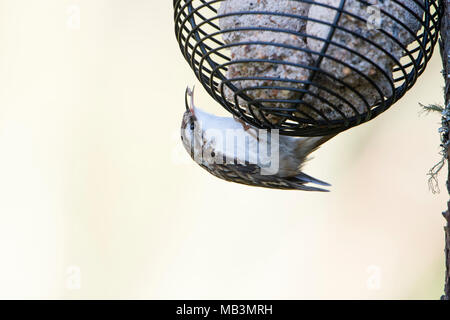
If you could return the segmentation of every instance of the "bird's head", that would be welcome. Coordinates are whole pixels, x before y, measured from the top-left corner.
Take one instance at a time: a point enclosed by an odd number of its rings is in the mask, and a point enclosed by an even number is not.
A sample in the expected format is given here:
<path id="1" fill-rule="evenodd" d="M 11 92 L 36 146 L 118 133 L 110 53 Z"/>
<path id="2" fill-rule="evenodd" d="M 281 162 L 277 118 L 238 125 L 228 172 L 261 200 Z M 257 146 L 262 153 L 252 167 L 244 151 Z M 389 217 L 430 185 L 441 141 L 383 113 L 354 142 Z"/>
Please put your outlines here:
<path id="1" fill-rule="evenodd" d="M 185 100 L 186 111 L 183 115 L 181 126 L 181 138 L 183 145 L 188 152 L 192 158 L 199 147 L 201 148 L 201 132 L 199 135 L 199 131 L 201 130 L 199 122 L 195 114 L 194 97 L 194 91 L 189 88 L 186 89 Z M 190 105 L 189 102 L 189 97 L 190 99 Z"/>

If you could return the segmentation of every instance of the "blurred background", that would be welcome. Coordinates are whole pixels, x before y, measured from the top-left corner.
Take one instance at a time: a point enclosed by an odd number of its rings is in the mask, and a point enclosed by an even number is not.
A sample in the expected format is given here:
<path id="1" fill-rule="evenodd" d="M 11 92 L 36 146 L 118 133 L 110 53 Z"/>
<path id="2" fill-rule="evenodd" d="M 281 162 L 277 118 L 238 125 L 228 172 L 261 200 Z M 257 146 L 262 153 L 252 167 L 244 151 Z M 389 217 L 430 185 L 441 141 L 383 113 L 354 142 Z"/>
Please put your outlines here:
<path id="1" fill-rule="evenodd" d="M 442 293 L 444 276 L 442 212 L 446 207 L 445 168 L 439 178 L 442 193 L 432 195 L 427 182 L 429 169 L 439 161 L 439 114 L 420 114 L 419 103 L 443 103 L 440 54 L 436 52 L 427 70 L 414 87 L 401 101 L 375 120 L 341 134 L 320 149 L 305 169 L 308 174 L 332 183 L 332 192 L 326 194 L 258 189 L 222 181 L 208 174 L 189 159 L 179 141 L 179 128 L 184 106 L 184 89 L 196 79 L 178 49 L 173 30 L 172 2 L 141 0 L 0 0 L 0 298 L 213 299 L 294 299 L 332 298 L 353 299 L 438 299 Z M 197 106 L 218 114 L 225 112 L 197 85 Z"/>

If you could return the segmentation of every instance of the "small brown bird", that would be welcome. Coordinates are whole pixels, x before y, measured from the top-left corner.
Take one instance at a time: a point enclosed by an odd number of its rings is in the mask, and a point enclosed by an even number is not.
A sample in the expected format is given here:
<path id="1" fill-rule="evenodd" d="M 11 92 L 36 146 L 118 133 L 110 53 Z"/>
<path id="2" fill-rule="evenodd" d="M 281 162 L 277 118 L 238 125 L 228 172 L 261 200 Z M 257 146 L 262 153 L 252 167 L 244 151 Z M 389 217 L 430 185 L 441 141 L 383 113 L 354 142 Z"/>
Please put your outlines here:
<path id="1" fill-rule="evenodd" d="M 183 145 L 193 159 L 203 168 L 213 175 L 227 181 L 253 186 L 278 189 L 314 191 L 328 191 L 321 188 L 305 185 L 311 183 L 323 186 L 330 186 L 329 184 L 309 176 L 301 171 L 303 165 L 307 159 L 308 155 L 314 151 L 322 144 L 335 136 L 317 137 L 293 137 L 280 135 L 274 130 L 269 132 L 252 127 L 247 131 L 239 121 L 231 117 L 220 117 L 205 112 L 194 106 L 194 100 L 193 91 L 187 88 L 185 97 L 186 111 L 183 116 L 181 127 L 181 137 Z M 191 100 L 191 105 L 189 106 L 188 96 Z"/>

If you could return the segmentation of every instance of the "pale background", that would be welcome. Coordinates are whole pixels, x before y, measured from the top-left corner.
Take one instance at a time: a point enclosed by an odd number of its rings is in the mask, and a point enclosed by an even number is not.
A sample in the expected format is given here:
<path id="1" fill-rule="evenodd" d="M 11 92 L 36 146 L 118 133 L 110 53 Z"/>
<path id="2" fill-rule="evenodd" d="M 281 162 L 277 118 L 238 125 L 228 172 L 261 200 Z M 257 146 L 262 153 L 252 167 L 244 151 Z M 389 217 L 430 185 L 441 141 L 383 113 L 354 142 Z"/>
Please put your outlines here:
<path id="1" fill-rule="evenodd" d="M 77 298 L 200 299 L 232 298 L 261 299 L 341 298 L 382 299 L 439 298 L 443 287 L 443 221 L 441 214 L 445 207 L 444 173 L 440 176 L 441 194 L 433 196 L 428 187 L 426 173 L 439 159 L 439 115 L 420 115 L 418 103 L 442 103 L 442 82 L 438 53 L 416 86 L 400 102 L 374 121 L 343 133 L 319 150 L 306 168 L 307 173 L 333 183 L 332 192 L 327 194 L 257 189 L 221 181 L 209 175 L 191 161 L 181 148 L 178 131 L 184 107 L 184 88 L 196 80 L 181 55 L 174 37 L 172 1 L 136 0 L 0 0 L 0 298 Z M 213 112 L 223 112 L 198 85 L 197 104 Z"/>

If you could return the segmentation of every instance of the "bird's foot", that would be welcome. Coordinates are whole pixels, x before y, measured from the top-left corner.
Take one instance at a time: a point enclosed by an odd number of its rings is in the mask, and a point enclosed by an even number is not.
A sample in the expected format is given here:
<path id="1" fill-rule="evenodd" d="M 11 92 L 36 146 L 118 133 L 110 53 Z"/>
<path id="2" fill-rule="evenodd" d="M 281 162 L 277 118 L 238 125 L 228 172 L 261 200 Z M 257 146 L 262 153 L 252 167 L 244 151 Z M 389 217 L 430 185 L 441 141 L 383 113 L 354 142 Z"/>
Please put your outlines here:
<path id="1" fill-rule="evenodd" d="M 245 122 L 240 118 L 236 116 L 233 116 L 235 120 L 235 121 L 239 122 L 242 126 L 244 131 L 259 141 L 259 137 L 258 137 L 256 128 L 253 127 Z M 253 131 L 250 130 L 253 129 Z"/>

